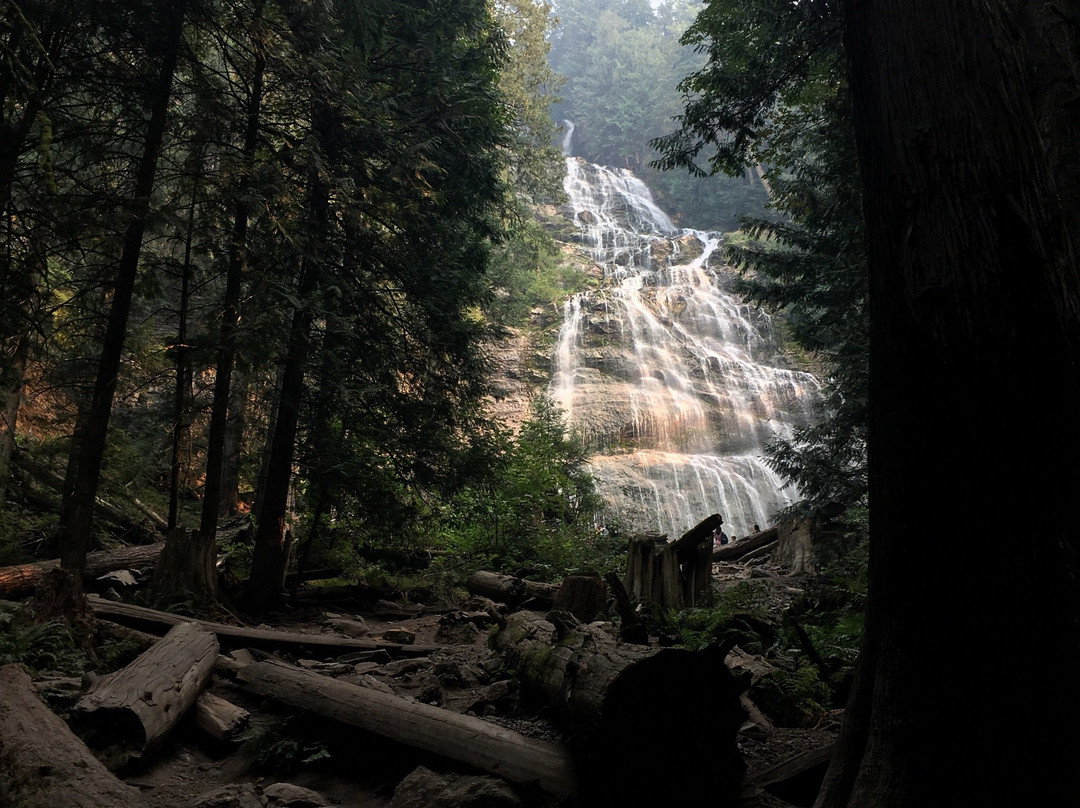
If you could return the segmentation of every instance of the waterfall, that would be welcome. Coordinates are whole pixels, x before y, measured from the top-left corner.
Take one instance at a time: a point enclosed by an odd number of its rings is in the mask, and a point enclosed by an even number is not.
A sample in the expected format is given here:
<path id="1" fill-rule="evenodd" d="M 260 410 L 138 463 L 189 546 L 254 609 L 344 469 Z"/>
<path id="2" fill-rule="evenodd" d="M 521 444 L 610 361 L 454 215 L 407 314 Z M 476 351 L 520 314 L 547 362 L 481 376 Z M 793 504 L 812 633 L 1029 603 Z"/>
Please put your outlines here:
<path id="1" fill-rule="evenodd" d="M 730 275 L 715 255 L 723 237 L 717 233 L 678 228 L 654 202 L 648 188 L 629 171 L 599 166 L 567 155 L 564 187 L 569 197 L 580 246 L 603 272 L 600 288 L 576 294 L 566 301 L 555 352 L 550 395 L 592 452 L 590 466 L 611 512 L 628 528 L 680 535 L 710 513 L 722 513 L 728 534 L 745 536 L 755 524 L 766 527 L 772 514 L 796 500 L 798 494 L 762 462 L 762 447 L 767 441 L 809 423 L 821 388 L 813 375 L 785 367 L 768 315 L 728 292 Z M 562 151 L 569 155 L 572 124 L 568 123 Z"/>

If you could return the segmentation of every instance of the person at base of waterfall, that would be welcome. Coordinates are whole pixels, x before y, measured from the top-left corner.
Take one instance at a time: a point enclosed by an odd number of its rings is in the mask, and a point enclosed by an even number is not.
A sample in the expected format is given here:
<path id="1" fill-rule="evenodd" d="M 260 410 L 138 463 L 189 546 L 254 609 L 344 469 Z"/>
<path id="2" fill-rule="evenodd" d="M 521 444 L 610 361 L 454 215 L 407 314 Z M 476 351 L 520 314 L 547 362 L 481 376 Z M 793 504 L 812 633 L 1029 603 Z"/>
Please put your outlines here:
<path id="1" fill-rule="evenodd" d="M 713 538 L 714 550 L 728 543 L 728 537 L 718 525 L 713 532 Z"/>
<path id="2" fill-rule="evenodd" d="M 761 529 L 757 523 L 756 522 L 753 526 L 753 532 L 756 533 L 760 532 Z"/>

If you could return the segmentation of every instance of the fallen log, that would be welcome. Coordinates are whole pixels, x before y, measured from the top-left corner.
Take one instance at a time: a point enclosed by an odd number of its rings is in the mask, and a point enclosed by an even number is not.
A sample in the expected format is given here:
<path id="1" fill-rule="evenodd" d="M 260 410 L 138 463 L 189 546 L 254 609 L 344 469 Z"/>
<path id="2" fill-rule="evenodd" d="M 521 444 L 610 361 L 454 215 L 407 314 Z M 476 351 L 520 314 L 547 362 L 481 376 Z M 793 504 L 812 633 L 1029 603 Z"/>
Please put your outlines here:
<path id="1" fill-rule="evenodd" d="M 744 769 L 735 738 L 746 716 L 739 702 L 739 685 L 724 664 L 725 650 L 713 647 L 699 652 L 619 643 L 601 624 L 581 625 L 565 621 L 562 613 L 552 612 L 553 623 L 532 612 L 512 613 L 492 639 L 492 645 L 518 673 L 524 684 L 542 692 L 572 732 L 573 745 L 582 759 L 582 804 L 633 806 L 692 803 L 708 792 L 715 806 L 733 804 Z"/>
<path id="2" fill-rule="evenodd" d="M 438 650 L 438 646 L 420 645 L 407 645 L 375 640 L 364 640 L 321 634 L 310 634 L 274 629 L 264 629 L 232 626 L 205 620 L 195 620 L 198 624 L 218 637 L 223 644 L 267 648 L 304 648 L 312 652 L 322 651 L 332 656 L 353 651 L 384 649 L 393 656 L 426 656 Z M 123 623 L 158 631 L 190 621 L 191 618 L 125 603 L 111 601 L 89 594 L 86 601 L 95 615 Z"/>
<path id="3" fill-rule="evenodd" d="M 73 708 L 71 722 L 104 757 L 109 768 L 122 769 L 141 761 L 146 754 L 157 747 L 194 703 L 209 680 L 218 656 L 218 644 L 215 636 L 192 621 L 171 628 L 166 636 L 121 670 L 102 678 Z"/>
<path id="4" fill-rule="evenodd" d="M 289 705 L 489 772 L 514 783 L 537 783 L 547 792 L 563 798 L 575 793 L 575 781 L 571 762 L 566 750 L 557 745 L 534 740 L 486 721 L 334 679 L 317 673 L 272 662 L 257 662 L 244 668 L 238 676 L 248 691 Z"/>
<path id="5" fill-rule="evenodd" d="M 231 743 L 246 726 L 250 717 L 248 711 L 222 698 L 204 690 L 198 697 L 193 708 L 195 723 L 198 729 L 217 743 Z"/>
<path id="6" fill-rule="evenodd" d="M 164 547 L 164 541 L 152 544 L 126 547 L 116 550 L 88 552 L 83 580 L 88 582 L 106 573 L 121 569 L 140 568 L 155 565 Z M 43 579 L 46 572 L 59 568 L 59 558 L 50 560 L 0 568 L 0 598 L 24 596 L 31 593 Z"/>
<path id="7" fill-rule="evenodd" d="M 830 761 L 836 749 L 835 743 L 829 743 L 824 746 L 802 752 L 783 760 L 756 774 L 748 780 L 748 785 L 761 789 L 786 802 L 797 805 L 809 805 L 813 803 L 820 789 Z"/>
<path id="8" fill-rule="evenodd" d="M 742 558 L 751 552 L 771 543 L 777 541 L 779 535 L 776 526 L 750 535 L 738 541 L 713 550 L 712 555 L 712 561 L 728 561 Z"/>
<path id="9" fill-rule="evenodd" d="M 466 580 L 466 588 L 471 594 L 483 596 L 515 608 L 528 601 L 533 601 L 537 609 L 544 610 L 551 608 L 561 585 L 529 581 L 524 579 L 489 571 L 476 571 Z"/>
<path id="10" fill-rule="evenodd" d="M 69 727 L 40 700 L 27 673 L 18 665 L 11 664 L 0 667 L 0 804 L 22 808 L 108 808 L 141 804 L 140 792 L 122 783 L 99 761 Z"/>

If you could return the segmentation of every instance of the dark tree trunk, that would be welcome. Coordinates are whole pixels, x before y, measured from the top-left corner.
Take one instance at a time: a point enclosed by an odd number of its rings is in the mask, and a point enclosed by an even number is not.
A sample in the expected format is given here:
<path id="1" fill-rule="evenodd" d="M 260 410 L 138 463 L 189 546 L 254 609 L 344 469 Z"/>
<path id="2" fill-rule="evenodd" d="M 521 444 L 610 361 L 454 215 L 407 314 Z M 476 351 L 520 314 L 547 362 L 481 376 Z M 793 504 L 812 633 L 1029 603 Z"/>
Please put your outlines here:
<path id="1" fill-rule="evenodd" d="M 248 391 L 249 387 L 247 373 L 240 367 L 234 366 L 230 388 L 230 395 L 224 440 L 222 477 L 219 501 L 219 518 L 236 515 L 239 511 L 240 497 L 240 464 L 246 418 Z"/>
<path id="2" fill-rule="evenodd" d="M 178 527 L 180 486 L 183 474 L 184 446 L 189 436 L 191 421 L 189 402 L 192 378 L 190 347 L 187 342 L 188 313 L 190 298 L 190 286 L 192 266 L 191 254 L 198 194 L 197 181 L 192 190 L 188 214 L 188 224 L 185 239 L 184 259 L 181 274 L 177 337 L 175 352 L 174 422 L 173 426 L 167 530 L 172 531 Z"/>
<path id="3" fill-rule="evenodd" d="M 308 196 L 308 246 L 301 262 L 297 291 L 300 306 L 294 310 L 283 364 L 282 377 L 266 479 L 262 483 L 263 490 L 257 522 L 247 595 L 248 607 L 257 612 L 265 611 L 280 600 L 287 559 L 286 519 L 300 409 L 304 391 L 304 376 L 311 344 L 311 330 L 314 314 L 312 297 L 321 280 L 323 256 L 328 230 L 330 190 L 322 170 L 313 168 L 309 179 Z M 325 146 L 330 141 L 334 115 L 323 102 L 315 102 L 314 127 L 321 144 Z"/>
<path id="4" fill-rule="evenodd" d="M 13 356 L 6 368 L 0 368 L 0 507 L 4 503 L 8 488 L 15 445 L 16 427 L 26 366 L 28 338 L 18 337 Z"/>
<path id="5" fill-rule="evenodd" d="M 172 0 L 162 12 L 163 39 L 160 67 L 152 97 L 150 116 L 131 201 L 132 216 L 125 233 L 113 289 L 113 295 L 85 430 L 73 450 L 78 455 L 72 491 L 66 491 L 62 507 L 61 562 L 63 568 L 81 571 L 88 551 L 94 501 L 100 479 L 101 467 L 110 417 L 127 329 L 127 324 L 150 204 L 158 158 L 161 153 L 173 79 L 178 59 L 187 4 L 187 0 Z"/>
<path id="6" fill-rule="evenodd" d="M 206 476 L 198 542 L 207 543 L 212 547 L 216 536 L 224 472 L 225 438 L 227 429 L 231 379 L 234 365 L 240 312 L 242 281 L 245 266 L 249 205 L 245 189 L 241 189 L 234 206 L 233 229 L 230 243 L 225 296 L 221 319 L 213 402 L 208 437 Z M 253 171 L 258 140 L 266 59 L 261 28 L 262 2 L 258 2 L 254 12 L 252 43 L 255 56 L 252 77 L 252 87 L 247 110 L 242 157 L 245 167 Z M 203 559 L 209 558 L 212 571 L 214 553 L 202 551 L 197 555 Z M 206 600 L 216 599 L 216 591 L 202 593 Z M 205 579 L 214 580 L 212 574 Z"/>
<path id="7" fill-rule="evenodd" d="M 1080 755 L 1080 702 L 1074 690 L 1080 671 L 1080 612 L 1074 475 L 1068 473 L 1080 451 L 1078 351 L 1080 299 L 1076 257 L 1077 209 L 1062 202 L 1076 197 L 1078 22 L 1050 4 L 1037 8 L 1015 0 L 962 4 L 917 0 L 904 4 L 864 0 L 847 6 L 846 34 L 867 222 L 871 312 L 870 442 L 871 554 L 869 602 L 861 668 L 834 763 L 818 806 L 1064 805 L 1075 788 L 1072 770 L 1060 763 Z M 1018 643 L 1038 656 L 1038 671 L 1023 682 L 998 650 Z"/>

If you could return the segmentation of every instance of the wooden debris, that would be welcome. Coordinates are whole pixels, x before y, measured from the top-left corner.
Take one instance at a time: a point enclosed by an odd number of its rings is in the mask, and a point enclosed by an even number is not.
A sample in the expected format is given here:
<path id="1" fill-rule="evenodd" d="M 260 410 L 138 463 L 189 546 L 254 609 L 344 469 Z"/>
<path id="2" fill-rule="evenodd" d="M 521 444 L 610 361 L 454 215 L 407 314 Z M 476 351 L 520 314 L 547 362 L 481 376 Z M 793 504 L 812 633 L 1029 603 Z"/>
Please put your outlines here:
<path id="1" fill-rule="evenodd" d="M 828 744 L 822 747 L 797 754 L 755 774 L 748 782 L 749 786 L 759 788 L 780 799 L 796 805 L 809 805 L 813 803 L 820 789 L 827 768 L 836 748 L 836 744 Z"/>
<path id="2" fill-rule="evenodd" d="M 517 607 L 528 601 L 538 609 L 543 610 L 550 608 L 554 602 L 560 585 L 528 581 L 520 578 L 487 571 L 477 571 L 466 580 L 466 588 L 471 594 L 484 596 L 512 607 Z"/>
<path id="3" fill-rule="evenodd" d="M 90 744 L 106 753 L 110 768 L 123 768 L 131 763 L 140 761 L 143 755 L 156 747 L 194 703 L 207 683 L 218 656 L 218 643 L 213 635 L 192 621 L 175 627 L 160 641 L 143 653 L 125 668 L 99 680 L 91 691 L 76 704 L 72 714 L 73 725 L 84 730 Z"/>
<path id="4" fill-rule="evenodd" d="M 199 696 L 194 705 L 194 717 L 197 728 L 217 743 L 232 743 L 248 723 L 249 715 L 247 711 L 223 698 L 204 690 Z"/>
<path id="5" fill-rule="evenodd" d="M 504 625 L 492 639 L 492 645 L 519 674 L 524 684 L 544 693 L 577 738 L 576 746 L 583 757 L 583 804 L 628 805 L 690 804 L 706 793 L 715 795 L 718 803 L 736 792 L 744 769 L 735 737 L 746 716 L 739 703 L 739 686 L 724 664 L 725 650 L 713 647 L 700 652 L 619 643 L 601 624 L 577 625 L 558 619 L 563 613 L 551 612 L 554 623 L 532 612 L 523 611 L 508 616 Z M 693 732 L 694 743 L 668 742 Z M 642 766 L 642 754 L 648 755 L 649 766 Z"/>
<path id="6" fill-rule="evenodd" d="M 516 783 L 536 783 L 555 796 L 569 796 L 575 792 L 575 781 L 569 755 L 561 746 L 534 740 L 486 721 L 337 680 L 312 672 L 271 662 L 259 662 L 244 668 L 239 677 L 251 692 L 477 768 Z"/>
<path id="7" fill-rule="evenodd" d="M 584 623 L 592 622 L 606 607 L 606 591 L 602 580 L 597 573 L 580 573 L 567 576 L 559 587 L 552 608 L 568 612 Z"/>
<path id="8" fill-rule="evenodd" d="M 774 543 L 778 540 L 778 528 L 774 527 L 754 533 L 735 542 L 713 550 L 711 555 L 713 561 L 729 561 L 743 558 L 752 552 Z"/>
<path id="9" fill-rule="evenodd" d="M 164 541 L 148 545 L 139 545 L 108 551 L 95 551 L 87 554 L 85 571 L 83 580 L 88 582 L 108 572 L 124 569 L 135 569 L 155 565 L 164 547 Z M 20 597 L 30 594 L 43 579 L 48 570 L 59 569 L 59 558 L 50 560 L 0 568 L 0 598 Z"/>
<path id="10" fill-rule="evenodd" d="M 199 625 L 218 636 L 223 643 L 231 645 L 270 648 L 304 648 L 310 651 L 322 651 L 331 656 L 353 651 L 372 650 L 385 650 L 393 656 L 424 656 L 433 652 L 436 648 L 425 645 L 404 645 L 374 640 L 364 640 L 321 634 L 310 634 L 274 629 L 266 629 L 232 626 L 205 620 L 196 620 Z M 114 602 L 89 594 L 86 599 L 95 615 L 126 623 L 131 623 L 159 630 L 189 621 L 189 618 L 130 604 Z"/>
<path id="11" fill-rule="evenodd" d="M 620 637 L 623 641 L 646 645 L 648 641 L 647 629 L 641 617 L 635 609 L 621 580 L 615 572 L 607 572 L 604 578 L 615 600 L 616 608 L 621 620 Z"/>
<path id="12" fill-rule="evenodd" d="M 665 608 L 678 609 L 703 605 L 707 600 L 710 592 L 712 541 L 713 530 L 724 522 L 719 514 L 712 514 L 673 543 L 659 543 L 655 534 L 641 534 L 630 538 L 628 545 L 628 557 L 624 586 L 631 599 L 640 603 L 656 603 Z"/>
<path id="13" fill-rule="evenodd" d="M 142 803 L 138 790 L 125 785 L 108 770 L 58 716 L 53 713 L 37 696 L 29 676 L 19 665 L 11 664 L 0 667 L 0 797 L 5 805 L 33 808 L 111 808 Z"/>

